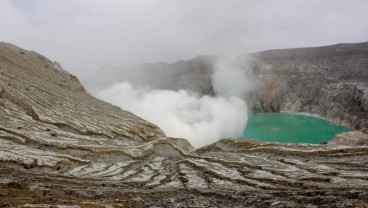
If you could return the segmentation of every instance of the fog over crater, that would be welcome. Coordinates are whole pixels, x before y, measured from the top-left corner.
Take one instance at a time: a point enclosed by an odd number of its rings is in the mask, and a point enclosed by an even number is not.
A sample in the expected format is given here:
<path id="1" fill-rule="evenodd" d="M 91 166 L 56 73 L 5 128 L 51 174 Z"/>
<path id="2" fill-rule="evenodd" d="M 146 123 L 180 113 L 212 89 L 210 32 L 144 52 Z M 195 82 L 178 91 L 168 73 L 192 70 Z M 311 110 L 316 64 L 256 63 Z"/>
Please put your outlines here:
<path id="1" fill-rule="evenodd" d="M 238 137 L 242 134 L 247 122 L 247 112 L 246 95 L 252 87 L 254 83 L 249 79 L 247 59 L 238 57 L 224 57 L 217 59 L 214 63 L 211 79 L 215 95 L 205 95 L 185 89 L 172 90 L 170 89 L 162 89 L 143 84 L 134 84 L 129 82 L 124 75 L 120 73 L 121 81 L 115 82 L 107 87 L 103 87 L 92 92 L 99 98 L 121 107 L 126 110 L 130 111 L 147 120 L 156 124 L 165 132 L 167 136 L 185 138 L 189 140 L 193 146 L 200 147 L 214 142 L 221 138 Z M 151 75 L 141 73 L 142 80 Z M 162 82 L 170 82 L 163 78 Z"/>

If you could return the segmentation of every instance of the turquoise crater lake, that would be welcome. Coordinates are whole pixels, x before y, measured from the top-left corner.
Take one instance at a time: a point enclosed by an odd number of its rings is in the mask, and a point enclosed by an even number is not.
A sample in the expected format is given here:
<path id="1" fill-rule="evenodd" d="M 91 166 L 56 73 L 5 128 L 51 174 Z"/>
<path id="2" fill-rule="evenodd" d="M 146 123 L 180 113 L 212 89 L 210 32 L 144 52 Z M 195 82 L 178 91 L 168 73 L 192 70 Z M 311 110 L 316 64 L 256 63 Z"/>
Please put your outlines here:
<path id="1" fill-rule="evenodd" d="M 251 139 L 269 142 L 299 143 L 319 144 L 330 140 L 337 134 L 344 132 L 349 131 L 349 128 L 334 124 L 326 120 L 315 117 L 296 114 L 284 113 L 249 113 L 248 118 L 248 123 L 240 139 Z"/>

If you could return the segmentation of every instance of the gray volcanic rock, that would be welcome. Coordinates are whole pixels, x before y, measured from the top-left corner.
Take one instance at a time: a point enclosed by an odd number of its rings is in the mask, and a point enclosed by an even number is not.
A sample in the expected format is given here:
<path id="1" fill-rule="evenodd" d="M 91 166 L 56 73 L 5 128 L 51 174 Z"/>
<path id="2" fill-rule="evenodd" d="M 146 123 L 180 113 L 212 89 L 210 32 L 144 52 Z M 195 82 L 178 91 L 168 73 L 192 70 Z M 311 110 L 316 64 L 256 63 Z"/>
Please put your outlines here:
<path id="1" fill-rule="evenodd" d="M 332 140 L 327 143 L 330 145 L 364 145 L 368 146 L 368 132 L 364 131 L 365 132 L 359 131 L 349 131 L 351 132 L 347 132 L 336 135 Z"/>
<path id="2" fill-rule="evenodd" d="M 86 93 L 76 77 L 60 69 L 58 65 L 33 51 L 27 51 L 6 43 L 0 43 L 0 207 L 49 207 L 53 205 L 81 207 L 252 207 L 311 207 L 315 206 L 336 207 L 363 207 L 368 204 L 368 146 L 312 145 L 264 143 L 226 139 L 196 150 L 185 139 L 167 138 L 158 127 L 130 113 L 95 98 Z"/>
<path id="3" fill-rule="evenodd" d="M 94 91 L 105 88 L 116 82 L 123 82 L 125 81 L 137 86 L 149 86 L 153 88 L 176 90 L 182 89 L 200 93 L 203 94 L 213 94 L 211 79 L 213 64 L 215 60 L 215 56 L 200 56 L 187 61 L 180 61 L 170 64 L 162 62 L 154 63 L 149 63 L 123 68 L 115 67 L 108 65 L 101 67 L 91 78 L 83 80 L 88 89 Z M 96 81 L 95 77 L 99 77 L 100 79 Z"/>
<path id="4" fill-rule="evenodd" d="M 243 70 L 248 70 L 247 74 L 252 74 L 256 80 L 254 90 L 246 99 L 248 104 L 253 111 L 260 112 L 299 112 L 318 115 L 330 119 L 337 123 L 343 123 L 355 129 L 363 129 L 368 128 L 368 43 L 340 44 L 321 47 L 271 50 L 250 54 L 239 59 L 245 58 L 250 62 Z M 104 67 L 96 76 L 103 77 L 105 81 L 86 81 L 88 87 L 93 90 L 96 86 L 101 88 L 106 87 L 115 82 L 127 81 L 133 84 L 147 85 L 155 88 L 176 90 L 181 89 L 190 90 L 202 95 L 207 94 L 213 95 L 212 75 L 214 71 L 214 66 L 218 57 L 212 56 L 201 56 L 185 61 L 180 61 L 172 64 L 158 63 L 146 64 L 125 68 Z"/>
<path id="5" fill-rule="evenodd" d="M 339 44 L 331 46 L 312 48 L 273 50 L 261 52 L 253 55 L 258 58 L 257 69 L 263 82 L 256 93 L 257 97 L 253 107 L 256 111 L 275 112 L 283 111 L 296 112 L 303 112 L 320 115 L 336 121 L 346 123 L 357 129 L 361 129 L 368 128 L 368 42 L 363 43 L 351 44 Z"/>

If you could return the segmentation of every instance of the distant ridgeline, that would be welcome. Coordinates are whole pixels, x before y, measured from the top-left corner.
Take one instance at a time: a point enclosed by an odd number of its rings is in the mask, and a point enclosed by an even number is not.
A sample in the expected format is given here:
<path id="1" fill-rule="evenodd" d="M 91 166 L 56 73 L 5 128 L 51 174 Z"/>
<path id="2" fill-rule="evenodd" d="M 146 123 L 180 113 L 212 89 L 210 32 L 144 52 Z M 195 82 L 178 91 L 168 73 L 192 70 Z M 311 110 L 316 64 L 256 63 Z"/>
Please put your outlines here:
<path id="1" fill-rule="evenodd" d="M 64 71 L 52 61 L 33 51 L 28 51 L 7 43 L 0 43 L 0 207 L 84 207 L 297 207 L 309 206 L 316 207 L 327 205 L 333 207 L 365 207 L 368 203 L 368 170 L 367 165 L 368 147 L 357 143 L 345 143 L 341 138 L 340 143 L 319 145 L 267 143 L 229 139 L 224 139 L 199 149 L 194 149 L 186 139 L 167 137 L 157 126 L 113 105 L 97 99 L 87 93 L 75 77 Z M 338 82 L 327 82 L 332 77 L 325 77 L 320 73 L 310 73 L 306 77 L 319 79 L 320 103 L 312 109 L 328 115 L 336 109 L 346 113 L 344 119 L 350 119 L 366 112 L 366 104 L 365 83 L 360 80 L 338 79 Z M 307 106 L 315 103 L 305 102 L 304 97 L 298 98 L 299 108 L 292 106 L 296 110 L 308 110 Z M 268 97 L 262 97 L 261 110 L 268 110 Z M 283 109 L 284 101 L 278 105 L 272 106 L 273 110 Z M 332 102 L 330 111 L 324 112 L 327 101 Z M 352 105 L 350 101 L 356 103 L 354 108 L 342 109 L 347 105 Z M 337 97 L 326 97 L 328 92 L 337 93 Z M 265 72 L 259 67 L 260 75 Z M 348 135 L 347 140 L 356 137 Z M 194 69 L 190 76 L 197 73 Z M 177 63 L 186 65 L 186 61 Z M 283 74 L 277 75 L 282 80 Z M 339 100 L 342 95 L 346 100 Z M 308 87 L 310 91 L 316 88 Z M 307 80 L 300 79 L 306 84 Z M 285 95 L 292 96 L 285 91 Z"/>
<path id="2" fill-rule="evenodd" d="M 244 68 L 248 75 L 251 74 L 257 82 L 253 91 L 243 96 L 253 111 L 258 112 L 302 112 L 316 114 L 339 122 L 343 122 L 355 129 L 364 129 L 368 127 L 368 42 L 363 43 L 343 44 L 322 47 L 270 50 L 238 57 L 241 59 L 247 59 L 248 63 Z M 211 78 L 218 57 L 212 56 L 201 56 L 187 61 L 179 61 L 173 64 L 159 63 L 144 64 L 126 68 L 108 67 L 102 68 L 95 76 L 99 77 L 100 83 L 87 87 L 91 89 L 106 86 L 115 81 L 128 81 L 134 84 L 147 85 L 162 89 L 186 89 L 202 94 L 214 94 Z M 139 75 L 145 74 L 144 79 Z M 87 79 L 85 84 L 91 83 Z"/>

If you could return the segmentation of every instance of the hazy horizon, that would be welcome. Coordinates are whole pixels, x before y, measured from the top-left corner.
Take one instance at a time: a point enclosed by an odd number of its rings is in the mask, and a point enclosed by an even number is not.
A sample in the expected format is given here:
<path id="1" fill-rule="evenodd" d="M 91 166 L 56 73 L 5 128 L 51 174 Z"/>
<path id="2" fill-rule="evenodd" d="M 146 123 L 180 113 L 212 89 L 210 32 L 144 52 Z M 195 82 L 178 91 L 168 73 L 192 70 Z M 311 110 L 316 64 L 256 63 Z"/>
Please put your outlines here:
<path id="1" fill-rule="evenodd" d="M 216 0 L 188 0 L 182 1 L 154 0 L 150 1 L 136 0 L 111 0 L 94 2 L 85 0 L 70 0 L 58 1 L 36 0 L 5 0 L 0 2 L 2 10 L 0 21 L 2 28 L 0 35 L 0 41 L 9 42 L 26 49 L 36 51 L 61 64 L 63 68 L 83 79 L 105 64 L 122 67 L 144 63 L 161 61 L 171 63 L 180 60 L 185 60 L 201 55 L 234 55 L 271 49 L 284 48 L 311 47 L 343 43 L 362 42 L 367 41 L 368 29 L 363 22 L 368 18 L 368 2 L 363 0 L 350 1 L 346 0 L 293 0 L 271 1 L 230 0 L 226 1 Z"/>

